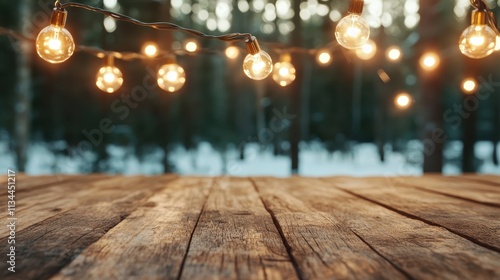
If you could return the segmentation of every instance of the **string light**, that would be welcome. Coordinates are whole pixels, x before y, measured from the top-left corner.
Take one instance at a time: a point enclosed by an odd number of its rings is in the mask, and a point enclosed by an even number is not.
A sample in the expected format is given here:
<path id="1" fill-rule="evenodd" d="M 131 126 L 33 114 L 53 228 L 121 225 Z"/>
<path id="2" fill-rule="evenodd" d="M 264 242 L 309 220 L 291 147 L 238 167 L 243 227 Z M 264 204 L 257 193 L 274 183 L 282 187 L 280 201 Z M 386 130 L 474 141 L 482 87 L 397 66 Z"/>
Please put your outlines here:
<path id="1" fill-rule="evenodd" d="M 409 107 L 411 105 L 412 101 L 411 97 L 408 93 L 404 92 L 401 92 L 395 96 L 394 102 L 397 108 L 401 109 L 405 109 Z"/>
<path id="2" fill-rule="evenodd" d="M 291 63 L 291 58 L 289 54 L 285 54 L 280 56 L 280 61 L 274 65 L 273 75 L 272 76 L 273 80 L 281 86 L 284 87 L 290 84 L 294 81 L 296 77 L 295 72 L 296 74 L 296 71 L 294 67 Z"/>
<path id="3" fill-rule="evenodd" d="M 251 38 L 245 41 L 247 49 L 249 54 L 245 58 L 243 64 L 243 69 L 245 74 L 250 78 L 256 80 L 261 80 L 266 78 L 272 71 L 273 67 L 272 60 L 268 54 L 260 49 L 260 47 L 256 38 L 252 36 Z"/>
<path id="4" fill-rule="evenodd" d="M 440 59 L 439 55 L 433 52 L 425 52 L 421 57 L 419 61 L 420 67 L 425 71 L 432 71 L 436 69 L 439 65 L 440 63 Z"/>
<path id="5" fill-rule="evenodd" d="M 166 64 L 160 67 L 157 74 L 157 82 L 160 88 L 166 91 L 170 92 L 174 92 L 179 90 L 185 84 L 186 78 L 184 69 L 176 63 L 175 58 L 172 57 L 167 60 Z"/>
<path id="6" fill-rule="evenodd" d="M 195 52 L 198 48 L 198 45 L 196 40 L 192 39 L 189 39 L 185 41 L 184 46 L 185 50 L 191 53 Z"/>
<path id="7" fill-rule="evenodd" d="M 236 59 L 239 55 L 240 51 L 239 48 L 233 45 L 229 45 L 225 50 L 225 55 L 230 59 Z"/>
<path id="8" fill-rule="evenodd" d="M 41 30 L 36 39 L 36 49 L 39 56 L 46 61 L 52 63 L 62 63 L 71 57 L 75 49 L 75 44 L 71 35 L 68 30 L 64 28 L 66 23 L 67 13 L 64 9 L 55 7 L 52 12 L 50 21 L 50 25 Z"/>
<path id="9" fill-rule="evenodd" d="M 467 94 L 473 94 L 477 89 L 477 81 L 471 78 L 467 78 L 462 81 L 462 90 Z"/>
<path id="10" fill-rule="evenodd" d="M 356 53 L 357 57 L 363 60 L 368 60 L 372 59 L 375 55 L 376 53 L 377 47 L 374 41 L 372 40 L 368 40 L 362 47 L 356 50 Z"/>
<path id="11" fill-rule="evenodd" d="M 96 83 L 97 87 L 101 90 L 108 93 L 112 93 L 118 90 L 122 86 L 123 82 L 122 72 L 118 68 L 114 66 L 113 57 L 111 54 L 108 58 L 107 65 L 100 68 L 97 74 Z"/>
<path id="12" fill-rule="evenodd" d="M 337 40 L 340 45 L 348 49 L 356 49 L 362 47 L 366 43 L 369 38 L 370 34 L 370 28 L 368 24 L 361 18 L 364 2 L 363 0 L 351 0 L 347 16 L 340 20 L 336 27 L 335 34 Z"/>
<path id="13" fill-rule="evenodd" d="M 395 62 L 400 60 L 402 56 L 402 52 L 400 48 L 396 46 L 392 46 L 388 48 L 386 52 L 386 56 L 388 60 Z"/>
<path id="14" fill-rule="evenodd" d="M 148 42 L 144 44 L 142 49 L 142 53 L 151 58 L 157 57 L 159 48 L 157 44 L 152 42 Z"/>
<path id="15" fill-rule="evenodd" d="M 320 65 L 325 66 L 330 64 L 332 60 L 332 57 L 329 51 L 325 50 L 322 50 L 317 53 L 316 58 L 317 61 Z"/>
<path id="16" fill-rule="evenodd" d="M 482 11 L 476 10 L 472 12 L 471 19 L 471 25 L 464 30 L 459 40 L 459 47 L 461 52 L 465 55 L 471 58 L 478 59 L 483 58 L 491 54 L 495 50 L 496 40 L 497 36 L 494 30 L 486 24 L 487 11 Z"/>

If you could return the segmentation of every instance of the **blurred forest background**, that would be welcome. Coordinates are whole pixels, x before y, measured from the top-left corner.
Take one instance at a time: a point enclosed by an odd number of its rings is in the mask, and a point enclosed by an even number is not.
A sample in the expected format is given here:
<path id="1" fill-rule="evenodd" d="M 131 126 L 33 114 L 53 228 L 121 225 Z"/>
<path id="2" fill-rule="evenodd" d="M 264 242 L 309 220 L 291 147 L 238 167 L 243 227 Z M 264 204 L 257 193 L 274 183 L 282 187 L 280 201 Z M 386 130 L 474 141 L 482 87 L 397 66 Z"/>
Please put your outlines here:
<path id="1" fill-rule="evenodd" d="M 245 53 L 233 61 L 224 56 L 224 42 L 197 40 L 202 47 L 223 50 L 219 55 L 194 54 L 178 57 L 178 62 L 187 72 L 187 82 L 179 92 L 168 93 L 158 89 L 148 92 L 147 99 L 129 108 L 130 112 L 124 119 L 114 109 L 150 72 L 154 72 L 163 61 L 116 61 L 124 76 L 124 86 L 113 94 L 102 93 L 95 85 L 96 72 L 105 61 L 78 51 L 66 63 L 51 65 L 37 56 L 33 46 L 0 35 L 0 80 L 2 101 L 0 105 L 0 168 L 12 167 L 32 174 L 51 173 L 87 173 L 92 172 L 156 174 L 166 172 L 186 174 L 274 175 L 285 176 L 295 173 L 303 175 L 400 175 L 439 172 L 450 174 L 464 172 L 500 173 L 498 164 L 500 132 L 500 73 L 497 54 L 478 61 L 471 61 L 461 54 L 457 46 L 459 36 L 470 20 L 469 0 L 440 1 L 434 0 L 366 0 L 363 16 L 371 26 L 371 38 L 377 43 L 377 54 L 370 60 L 360 60 L 351 52 L 336 47 L 331 65 L 320 67 L 313 56 L 294 55 L 292 62 L 298 70 L 298 79 L 290 87 L 280 87 L 270 77 L 263 81 L 252 81 L 244 75 L 241 65 Z M 334 31 L 336 24 L 347 11 L 349 1 L 297 0 L 91 0 L 79 2 L 129 15 L 146 22 L 169 21 L 208 33 L 249 32 L 258 37 L 264 50 L 267 42 L 279 42 L 291 46 L 318 48 L 335 40 Z M 69 9 L 67 27 L 78 45 L 94 46 L 108 50 L 140 52 L 144 42 L 154 41 L 164 50 L 182 47 L 182 43 L 190 37 L 183 33 L 159 31 L 120 22 L 80 9 Z M 33 37 L 47 25 L 53 1 L 43 0 L 0 1 L 0 25 Z M 435 50 L 441 57 L 440 67 L 430 75 L 419 68 L 419 58 L 426 50 Z M 465 77 L 477 78 L 484 98 L 468 99 L 460 87 Z M 103 118 L 112 119 L 112 133 L 102 133 L 102 140 L 92 144 L 85 132 L 94 133 Z M 412 95 L 413 105 L 403 110 L 394 105 L 394 96 L 402 90 Z M 386 48 L 398 45 L 404 54 L 402 60 L 395 63 L 385 57 Z M 497 1 L 489 1 L 490 7 L 500 14 Z M 270 51 L 275 63 L 279 55 Z M 273 124 L 279 118 L 279 129 Z"/>

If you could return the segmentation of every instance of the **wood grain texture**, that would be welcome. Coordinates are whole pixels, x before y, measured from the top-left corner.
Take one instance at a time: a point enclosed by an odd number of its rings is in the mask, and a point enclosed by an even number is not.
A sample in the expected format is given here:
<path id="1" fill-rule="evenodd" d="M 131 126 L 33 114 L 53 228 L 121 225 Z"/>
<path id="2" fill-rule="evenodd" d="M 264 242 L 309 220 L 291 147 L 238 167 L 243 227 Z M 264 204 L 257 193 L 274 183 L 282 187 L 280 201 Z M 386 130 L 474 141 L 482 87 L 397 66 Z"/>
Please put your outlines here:
<path id="1" fill-rule="evenodd" d="M 151 180 L 141 188 L 136 187 L 135 182 L 128 183 L 123 177 L 119 186 L 127 186 L 127 189 L 117 188 L 114 194 L 99 191 L 94 195 L 94 199 L 88 199 L 81 202 L 80 206 L 70 210 L 51 217 L 17 232 L 16 237 L 16 244 L 17 256 L 20 261 L 16 263 L 16 273 L 12 274 L 6 270 L 6 262 L 0 262 L 0 279 L 44 279 L 56 273 L 91 244 L 96 241 L 143 203 L 159 188 L 164 187 L 165 184 Z M 0 244 L 7 244 L 7 238 L 1 238 Z M 72 194 L 68 189 L 66 194 L 69 198 Z M 5 249 L 2 249 L 2 255 L 6 254 Z"/>
<path id="2" fill-rule="evenodd" d="M 20 174 L 16 174 L 16 193 L 26 193 L 33 190 L 39 190 L 49 186 L 56 185 L 62 183 L 86 179 L 87 176 L 79 175 L 68 175 L 46 176 L 27 176 Z M 0 192 L 0 196 L 6 196 L 6 192 Z M 102 177 L 105 175 L 96 175 L 92 178 Z"/>
<path id="3" fill-rule="evenodd" d="M 493 186 L 498 187 L 500 187 L 500 176 L 498 175 L 462 175 L 458 177 L 461 181 L 463 179 L 467 180 L 476 181 Z M 450 177 L 445 177 L 448 178 Z"/>
<path id="4" fill-rule="evenodd" d="M 341 209 L 350 204 L 354 210 L 359 199 L 345 195 L 339 196 L 343 204 L 339 205 L 337 199 L 327 202 L 337 206 L 329 207 L 321 201 L 316 202 L 312 200 L 308 184 L 313 183 L 305 179 L 294 178 L 289 180 L 265 178 L 254 179 L 257 188 L 266 206 L 275 218 L 289 247 L 294 260 L 297 264 L 302 279 L 345 279 L 349 278 L 358 279 L 406 279 L 405 275 L 375 252 L 352 231 L 352 226 L 349 215 L 350 209 Z M 354 215 L 353 219 L 360 219 Z"/>
<path id="5" fill-rule="evenodd" d="M 251 182 L 247 179 L 230 178 L 215 185 L 214 189 L 211 193 L 192 238 L 188 254 L 183 269 L 181 279 L 297 279 L 297 275 L 278 231 L 271 217 L 264 207 Z"/>
<path id="6" fill-rule="evenodd" d="M 498 187 L 492 186 L 476 180 L 465 180 L 460 177 L 430 176 L 426 176 L 424 177 L 400 177 L 391 179 L 394 183 L 400 186 L 409 186 L 429 191 L 463 199 L 488 205 L 500 207 L 500 188 Z M 366 178 L 368 181 L 370 178 Z"/>
<path id="7" fill-rule="evenodd" d="M 332 187 L 332 183 L 322 181 L 315 179 L 295 178 L 297 179 L 280 180 L 276 183 L 257 181 L 260 190 L 269 201 L 269 207 L 275 207 L 277 212 L 283 206 L 282 217 L 275 211 L 281 226 L 285 228 L 294 223 L 294 217 L 286 217 L 291 212 L 299 212 L 296 205 L 303 205 L 319 212 L 330 218 L 337 228 L 352 232 L 375 252 L 391 263 L 408 277 L 419 279 L 433 279 L 437 278 L 450 279 L 460 278 L 467 279 L 492 279 L 500 277 L 500 267 L 497 263 L 500 259 L 500 254 L 473 243 L 450 232 L 442 227 L 429 225 L 419 220 L 411 219 L 378 205 Z M 377 266 L 370 270 L 366 269 L 366 263 L 358 257 L 365 254 L 358 252 L 348 263 L 352 268 L 346 276 L 350 278 L 361 278 L 354 274 L 364 270 L 368 277 L 381 278 L 394 278 L 384 275 L 376 275 L 376 273 L 388 273 Z M 341 240 L 345 240 L 344 236 L 335 231 L 323 229 L 321 237 L 327 233 Z M 304 224 L 295 229 L 290 230 L 288 235 L 293 236 L 305 228 L 310 228 L 310 224 Z M 324 241 L 316 244 L 321 249 L 316 252 L 320 254 L 328 250 L 329 246 L 325 248 L 319 246 L 326 246 Z M 295 198 L 287 202 L 285 194 L 290 195 Z M 353 243 L 350 238 L 346 246 L 350 249 Z M 337 262 L 329 260 L 325 264 L 336 265 Z M 298 253 L 295 259 L 299 260 L 304 257 Z M 297 246 L 304 246 L 304 242 L 297 242 Z M 312 211 L 304 214 L 307 218 Z M 334 253 L 341 254 L 337 248 Z"/>
<path id="8" fill-rule="evenodd" d="M 90 246 L 70 264 L 52 279 L 178 279 L 191 236 L 211 188 L 213 179 L 209 178 L 182 178 L 169 183 L 165 188 L 149 198 L 144 204 L 95 243 Z"/>
<path id="9" fill-rule="evenodd" d="M 494 250 L 500 253 L 500 212 L 500 208 L 469 202 L 444 195 L 427 192 L 418 189 L 403 187 L 395 181 L 390 181 L 386 178 L 373 178 L 367 179 L 345 178 L 336 178 L 332 179 L 327 179 L 330 184 L 380 204 L 388 208 L 399 212 L 411 217 L 420 219 L 430 224 L 436 224 L 446 228 L 451 231 L 481 245 Z M 422 184 L 426 184 L 423 180 Z"/>
<path id="10" fill-rule="evenodd" d="M 44 185 L 43 188 L 33 188 L 27 193 L 18 193 L 16 190 L 16 217 L 23 222 L 18 225 L 17 231 L 22 230 L 34 224 L 42 221 L 48 218 L 83 205 L 87 205 L 103 201 L 112 200 L 124 195 L 126 190 L 128 190 L 136 184 L 144 180 L 144 177 L 118 177 L 88 176 L 90 177 L 58 182 L 59 183 L 55 184 Z M 7 213 L 5 212 L 0 215 L 0 219 L 7 219 Z"/>

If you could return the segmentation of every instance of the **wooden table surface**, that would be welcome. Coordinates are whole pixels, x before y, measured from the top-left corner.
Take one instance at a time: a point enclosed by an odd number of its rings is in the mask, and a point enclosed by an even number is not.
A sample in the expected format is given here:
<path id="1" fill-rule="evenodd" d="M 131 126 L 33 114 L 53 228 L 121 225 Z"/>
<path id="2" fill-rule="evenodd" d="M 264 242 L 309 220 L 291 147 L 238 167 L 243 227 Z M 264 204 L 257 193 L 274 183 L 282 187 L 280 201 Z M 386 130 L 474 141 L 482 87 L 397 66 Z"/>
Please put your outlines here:
<path id="1" fill-rule="evenodd" d="M 37 177 L 17 176 L 16 273 L 8 272 L 6 263 L 7 231 L 2 225 L 0 268 L 0 279 L 316 279 L 500 279 L 500 177 L 493 176 L 365 178 L 336 177 L 328 178 L 216 178 L 164 176 L 154 177 L 122 177 L 102 175 Z M 6 209 L 6 189 L 1 194 Z M 6 211 L 2 211 L 2 221 L 7 221 Z M 0 180 L 5 186 L 6 178 Z"/>

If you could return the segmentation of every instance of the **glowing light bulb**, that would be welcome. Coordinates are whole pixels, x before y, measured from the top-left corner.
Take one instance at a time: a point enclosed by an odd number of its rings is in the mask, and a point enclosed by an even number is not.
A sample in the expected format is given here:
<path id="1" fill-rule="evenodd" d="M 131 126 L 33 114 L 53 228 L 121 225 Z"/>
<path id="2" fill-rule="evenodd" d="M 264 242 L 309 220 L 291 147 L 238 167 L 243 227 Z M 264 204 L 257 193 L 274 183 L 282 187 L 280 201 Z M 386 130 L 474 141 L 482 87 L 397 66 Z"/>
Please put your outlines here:
<path id="1" fill-rule="evenodd" d="M 486 11 L 473 11 L 471 25 L 464 30 L 460 37 L 459 42 L 459 48 L 462 53 L 467 56 L 471 58 L 478 59 L 483 58 L 491 54 L 495 50 L 497 39 L 496 33 L 491 27 L 486 24 Z"/>
<path id="2" fill-rule="evenodd" d="M 497 36 L 496 39 L 495 49 L 493 50 L 498 51 L 500 50 L 500 36 Z"/>
<path id="3" fill-rule="evenodd" d="M 72 36 L 67 29 L 64 28 L 67 15 L 66 11 L 56 7 L 52 12 L 51 21 L 51 25 L 48 26 L 41 30 L 36 39 L 36 49 L 39 56 L 46 61 L 52 63 L 62 63 L 71 57 L 75 49 L 75 44 Z"/>
<path id="4" fill-rule="evenodd" d="M 105 66 L 100 68 L 97 74 L 96 84 L 98 88 L 107 93 L 112 93 L 116 91 L 121 87 L 123 83 L 123 79 L 121 71 L 117 68 L 113 66 Z"/>
<path id="5" fill-rule="evenodd" d="M 372 59 L 375 55 L 376 53 L 377 47 L 374 41 L 373 40 L 369 40 L 360 48 L 356 49 L 356 54 L 358 57 L 359 58 L 363 60 L 368 60 Z"/>
<path id="6" fill-rule="evenodd" d="M 420 66 L 423 70 L 428 71 L 432 71 L 436 69 L 439 66 L 440 62 L 440 58 L 437 53 L 431 52 L 427 52 L 422 55 L 419 61 Z"/>
<path id="7" fill-rule="evenodd" d="M 272 76 L 273 80 L 281 86 L 284 87 L 290 84 L 294 81 L 296 77 L 295 72 L 296 74 L 296 70 L 294 67 L 290 62 L 291 59 L 289 55 L 283 55 L 280 60 L 280 62 L 276 63 L 274 66 L 273 74 Z"/>
<path id="8" fill-rule="evenodd" d="M 335 31 L 335 35 L 337 40 L 340 45 L 348 49 L 356 49 L 361 47 L 368 41 L 370 34 L 370 28 L 368 24 L 362 19 L 360 14 L 352 13 L 340 20 L 336 27 Z"/>
<path id="9" fill-rule="evenodd" d="M 239 51 L 238 47 L 234 46 L 228 46 L 225 51 L 226 56 L 231 59 L 236 59 L 239 55 L 240 51 Z"/>
<path id="10" fill-rule="evenodd" d="M 397 94 L 394 100 L 395 106 L 401 109 L 405 109 L 409 107 L 411 105 L 412 101 L 411 97 L 408 93 L 404 92 Z"/>
<path id="11" fill-rule="evenodd" d="M 198 48 L 197 42 L 193 39 L 190 39 L 185 42 L 185 50 L 192 53 L 193 52 L 195 52 Z"/>
<path id="12" fill-rule="evenodd" d="M 477 89 L 477 83 L 474 79 L 470 78 L 469 78 L 462 80 L 462 90 L 467 94 L 473 94 Z"/>
<path id="13" fill-rule="evenodd" d="M 332 61 L 332 57 L 330 53 L 328 51 L 324 50 L 317 53 L 316 59 L 320 65 L 326 66 L 327 65 Z"/>
<path id="14" fill-rule="evenodd" d="M 255 37 L 252 37 L 246 41 L 247 49 L 249 53 L 245 58 L 243 64 L 243 69 L 245 74 L 250 78 L 256 80 L 260 80 L 264 79 L 272 72 L 273 68 L 272 60 L 269 55 L 265 52 L 261 50 Z"/>
<path id="15" fill-rule="evenodd" d="M 401 59 L 402 55 L 401 49 L 399 47 L 395 46 L 392 46 L 388 48 L 386 52 L 386 57 L 391 61 L 398 61 Z"/>
<path id="16" fill-rule="evenodd" d="M 149 42 L 145 44 L 144 45 L 142 49 L 143 54 L 151 58 L 156 57 L 158 53 L 158 49 L 159 49 L 157 44 L 150 42 Z"/>
<path id="17" fill-rule="evenodd" d="M 179 90 L 185 84 L 186 78 L 185 72 L 183 68 L 174 62 L 171 62 L 161 66 L 157 74 L 157 82 L 160 88 L 166 91 L 170 92 L 174 92 Z"/>

